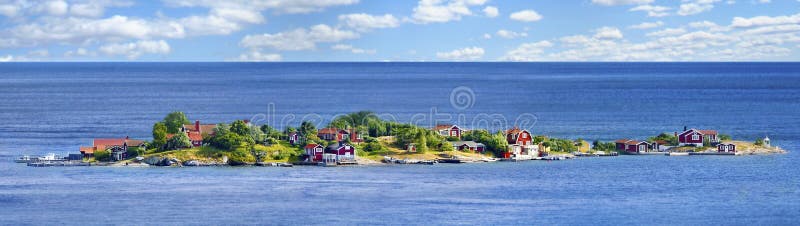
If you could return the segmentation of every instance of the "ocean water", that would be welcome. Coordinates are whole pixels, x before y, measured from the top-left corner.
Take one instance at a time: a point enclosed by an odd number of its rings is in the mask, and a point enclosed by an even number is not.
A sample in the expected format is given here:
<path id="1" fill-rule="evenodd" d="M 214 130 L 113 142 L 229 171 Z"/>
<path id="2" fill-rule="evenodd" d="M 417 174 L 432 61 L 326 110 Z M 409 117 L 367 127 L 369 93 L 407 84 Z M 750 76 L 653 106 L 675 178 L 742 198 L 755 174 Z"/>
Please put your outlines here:
<path id="1" fill-rule="evenodd" d="M 793 225 L 800 221 L 800 170 L 797 166 L 800 144 L 800 63 L 12 63 L 0 65 L 0 225 L 48 224 L 392 224 L 566 224 Z M 468 127 L 496 129 L 518 125 L 542 135 L 590 140 L 641 139 L 658 133 L 682 130 L 684 126 L 719 130 L 743 141 L 769 136 L 774 144 L 789 150 L 789 154 L 761 156 L 704 157 L 626 156 L 565 161 L 422 166 L 250 168 L 114 168 L 110 167 L 32 168 L 11 162 L 18 154 L 75 153 L 80 145 L 89 145 L 94 137 L 116 137 L 149 138 L 151 125 L 175 109 L 186 112 L 190 119 L 211 123 L 248 119 L 261 123 L 297 125 L 303 118 L 323 123 L 336 115 L 366 109 L 391 119 L 423 125 L 452 121 Z"/>

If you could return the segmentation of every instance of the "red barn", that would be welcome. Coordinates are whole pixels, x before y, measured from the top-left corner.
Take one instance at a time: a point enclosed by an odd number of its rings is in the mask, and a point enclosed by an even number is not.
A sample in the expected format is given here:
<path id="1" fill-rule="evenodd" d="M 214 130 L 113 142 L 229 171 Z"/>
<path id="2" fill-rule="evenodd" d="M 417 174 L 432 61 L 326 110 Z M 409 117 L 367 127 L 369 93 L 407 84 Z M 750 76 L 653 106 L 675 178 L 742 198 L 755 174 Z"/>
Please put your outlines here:
<path id="1" fill-rule="evenodd" d="M 317 162 L 321 161 L 323 156 L 324 148 L 322 145 L 316 144 L 309 144 L 304 147 L 305 153 L 309 158 L 308 160 L 313 162 Z"/>
<path id="2" fill-rule="evenodd" d="M 529 132 L 525 130 L 522 130 L 518 128 L 512 128 L 514 129 L 507 130 L 506 133 L 507 140 L 510 146 L 511 145 L 521 145 L 523 146 L 528 145 L 532 145 L 533 143 L 533 138 Z"/>
<path id="3" fill-rule="evenodd" d="M 730 152 L 735 153 L 736 151 L 736 145 L 732 143 L 722 143 L 717 145 L 718 151 L 719 152 Z"/>
<path id="4" fill-rule="evenodd" d="M 443 136 L 456 137 L 460 138 L 464 130 L 463 130 L 459 127 L 456 125 L 437 125 L 434 129 L 434 131 L 438 132 L 439 134 Z"/>

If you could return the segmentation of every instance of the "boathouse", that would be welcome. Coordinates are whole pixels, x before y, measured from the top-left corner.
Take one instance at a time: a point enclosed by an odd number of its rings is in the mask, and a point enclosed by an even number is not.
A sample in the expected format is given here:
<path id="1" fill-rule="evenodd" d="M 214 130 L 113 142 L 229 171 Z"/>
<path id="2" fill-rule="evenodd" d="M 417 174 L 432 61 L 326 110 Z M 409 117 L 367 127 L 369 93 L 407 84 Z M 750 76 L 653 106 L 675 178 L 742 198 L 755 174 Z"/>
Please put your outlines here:
<path id="1" fill-rule="evenodd" d="M 304 147 L 305 153 L 307 157 L 306 161 L 317 162 L 322 161 L 323 156 L 324 148 L 322 145 L 318 144 L 308 144 Z"/>
<path id="2" fill-rule="evenodd" d="M 735 153 L 736 151 L 736 145 L 732 143 L 722 143 L 717 145 L 718 152 L 731 153 Z"/>

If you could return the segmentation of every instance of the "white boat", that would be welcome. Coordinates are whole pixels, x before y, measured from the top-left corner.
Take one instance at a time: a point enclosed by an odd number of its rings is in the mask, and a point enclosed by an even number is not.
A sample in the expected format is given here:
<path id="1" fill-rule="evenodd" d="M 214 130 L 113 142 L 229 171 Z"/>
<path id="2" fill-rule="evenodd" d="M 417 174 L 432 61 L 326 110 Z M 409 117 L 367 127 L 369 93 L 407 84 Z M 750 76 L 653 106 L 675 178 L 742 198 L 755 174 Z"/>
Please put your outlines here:
<path id="1" fill-rule="evenodd" d="M 30 156 L 26 155 L 24 156 L 22 156 L 16 159 L 15 160 L 16 163 L 26 163 L 30 162 L 32 158 Z"/>
<path id="2" fill-rule="evenodd" d="M 40 157 L 39 156 L 37 160 L 42 161 L 53 161 L 58 160 L 58 156 L 56 154 L 52 153 L 47 153 L 49 154 Z"/>

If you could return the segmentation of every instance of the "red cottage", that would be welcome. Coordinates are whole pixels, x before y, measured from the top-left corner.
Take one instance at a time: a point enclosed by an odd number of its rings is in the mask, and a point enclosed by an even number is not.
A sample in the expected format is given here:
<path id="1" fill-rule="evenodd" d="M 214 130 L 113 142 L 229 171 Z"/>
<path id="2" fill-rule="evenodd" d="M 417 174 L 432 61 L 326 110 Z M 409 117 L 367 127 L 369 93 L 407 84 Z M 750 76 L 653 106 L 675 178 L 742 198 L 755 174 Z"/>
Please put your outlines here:
<path id="1" fill-rule="evenodd" d="M 288 135 L 288 140 L 291 145 L 296 145 L 300 143 L 300 136 L 298 132 L 290 132 Z"/>
<path id="2" fill-rule="evenodd" d="M 722 143 L 717 145 L 718 151 L 719 152 L 728 152 L 735 153 L 736 151 L 736 145 L 732 143 Z"/>
<path id="3" fill-rule="evenodd" d="M 325 151 L 323 155 L 323 161 L 330 162 L 335 162 L 339 163 L 342 162 L 355 161 L 356 151 L 355 147 L 351 146 L 345 143 L 343 144 L 332 144 L 326 147 Z"/>
<path id="4" fill-rule="evenodd" d="M 465 131 L 456 125 L 437 125 L 434 129 L 434 131 L 438 132 L 439 134 L 443 136 L 456 137 L 460 138 L 463 132 Z"/>
<path id="5" fill-rule="evenodd" d="M 715 143 L 719 142 L 717 135 L 718 135 L 717 131 L 713 130 L 706 130 L 688 129 L 678 135 L 679 145 L 682 146 L 703 146 L 704 141 L 708 141 L 710 143 Z"/>
<path id="6" fill-rule="evenodd" d="M 348 139 L 352 142 L 357 143 L 363 142 L 363 139 L 360 133 L 359 133 L 353 129 L 349 129 L 345 130 L 346 129 L 328 128 L 323 128 L 318 131 L 318 138 L 328 141 L 343 141 Z"/>
<path id="7" fill-rule="evenodd" d="M 89 147 L 80 147 L 80 151 L 84 158 L 93 157 L 93 153 L 97 151 L 102 150 L 109 151 L 111 156 L 111 161 L 118 161 L 122 160 L 127 159 L 127 155 L 128 147 L 137 147 L 141 149 L 145 149 L 145 141 L 141 140 L 133 140 L 128 138 L 130 137 L 126 137 L 121 139 L 94 139 L 93 146 Z"/>
<path id="8" fill-rule="evenodd" d="M 214 136 L 215 132 L 216 124 L 200 124 L 200 120 L 196 120 L 194 124 L 184 124 L 180 131 L 186 132 L 194 147 L 202 146 L 203 142 L 203 134 L 210 136 Z"/>
<path id="9" fill-rule="evenodd" d="M 616 149 L 621 151 L 625 151 L 629 153 L 637 153 L 646 152 L 657 151 L 659 145 L 656 143 L 649 143 L 645 141 L 632 140 L 626 139 L 615 140 Z"/>
<path id="10" fill-rule="evenodd" d="M 532 141 L 533 139 L 531 135 L 528 131 L 519 129 L 520 128 L 514 128 L 506 131 L 506 135 L 509 145 L 519 145 L 523 146 L 528 145 L 532 145 Z"/>
<path id="11" fill-rule="evenodd" d="M 318 162 L 322 160 L 324 148 L 322 145 L 316 144 L 309 144 L 304 147 L 305 153 L 308 157 L 307 161 Z"/>

